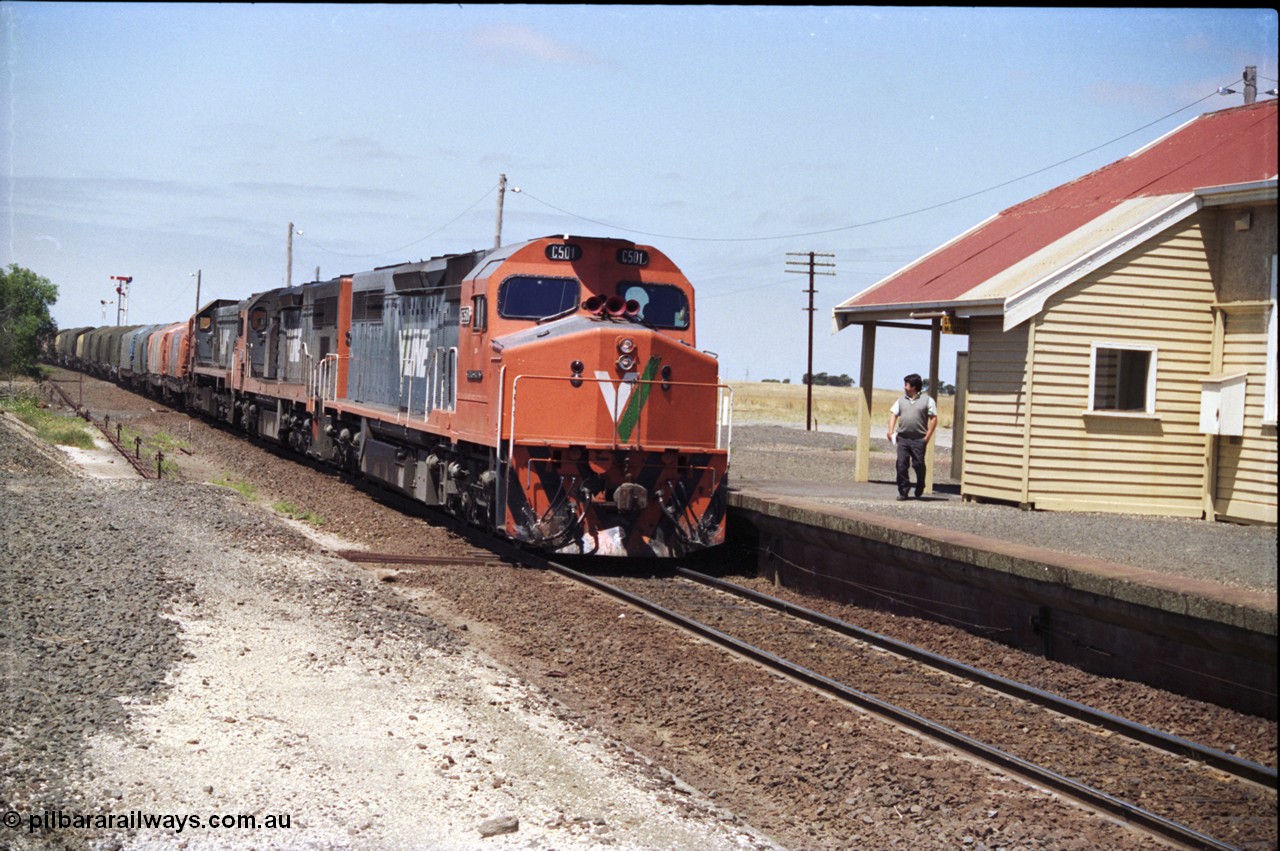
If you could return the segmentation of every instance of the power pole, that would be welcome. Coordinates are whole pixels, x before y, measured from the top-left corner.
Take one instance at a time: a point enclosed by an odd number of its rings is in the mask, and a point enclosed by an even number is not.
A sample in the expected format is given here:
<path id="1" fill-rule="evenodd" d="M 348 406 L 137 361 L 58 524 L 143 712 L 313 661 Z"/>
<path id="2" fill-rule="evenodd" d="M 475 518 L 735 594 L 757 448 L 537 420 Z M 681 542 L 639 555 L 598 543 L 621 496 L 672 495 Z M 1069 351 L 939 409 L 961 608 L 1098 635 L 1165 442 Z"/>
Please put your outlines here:
<path id="1" fill-rule="evenodd" d="M 294 223 L 289 222 L 288 226 L 287 243 L 287 257 L 286 282 L 286 287 L 291 287 L 292 273 L 293 237 L 294 233 Z"/>
<path id="2" fill-rule="evenodd" d="M 196 294 L 196 312 L 199 312 L 201 306 L 200 302 L 201 280 L 202 270 L 198 270 L 194 275 L 197 279 Z"/>
<path id="3" fill-rule="evenodd" d="M 807 257 L 807 261 L 799 260 L 787 260 L 785 265 L 807 267 L 799 269 L 786 269 L 790 273 L 807 273 L 809 277 L 809 287 L 806 291 L 809 297 L 807 310 L 809 314 L 808 331 L 808 358 L 806 430 L 812 430 L 813 426 L 812 406 L 813 382 L 813 332 L 814 296 L 816 292 L 814 285 L 814 279 L 817 274 L 835 276 L 835 271 L 818 271 L 819 268 L 835 268 L 835 262 L 820 262 L 816 258 L 834 258 L 834 254 L 810 252 L 788 252 L 789 257 Z"/>
<path id="4" fill-rule="evenodd" d="M 1247 66 L 1244 71 L 1244 104 L 1249 105 L 1256 103 L 1257 88 L 1256 83 L 1257 76 L 1256 71 L 1256 66 Z"/>
<path id="5" fill-rule="evenodd" d="M 501 238 L 503 222 L 503 205 L 507 179 L 505 174 L 500 174 L 497 198 L 497 207 L 495 236 L 493 248 L 496 250 L 501 247 Z"/>

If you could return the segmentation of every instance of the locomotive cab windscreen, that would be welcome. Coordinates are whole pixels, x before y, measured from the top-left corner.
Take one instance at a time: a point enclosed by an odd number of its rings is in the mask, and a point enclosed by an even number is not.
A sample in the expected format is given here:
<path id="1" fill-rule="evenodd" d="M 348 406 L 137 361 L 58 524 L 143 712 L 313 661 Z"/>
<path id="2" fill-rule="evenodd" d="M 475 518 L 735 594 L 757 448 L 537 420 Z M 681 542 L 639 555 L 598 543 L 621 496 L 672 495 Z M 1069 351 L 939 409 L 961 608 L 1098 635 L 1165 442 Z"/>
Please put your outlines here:
<path id="1" fill-rule="evenodd" d="M 503 281 L 498 288 L 498 312 L 501 317 L 509 319 L 541 320 L 562 315 L 578 306 L 580 285 L 576 278 L 569 278 L 516 275 Z"/>

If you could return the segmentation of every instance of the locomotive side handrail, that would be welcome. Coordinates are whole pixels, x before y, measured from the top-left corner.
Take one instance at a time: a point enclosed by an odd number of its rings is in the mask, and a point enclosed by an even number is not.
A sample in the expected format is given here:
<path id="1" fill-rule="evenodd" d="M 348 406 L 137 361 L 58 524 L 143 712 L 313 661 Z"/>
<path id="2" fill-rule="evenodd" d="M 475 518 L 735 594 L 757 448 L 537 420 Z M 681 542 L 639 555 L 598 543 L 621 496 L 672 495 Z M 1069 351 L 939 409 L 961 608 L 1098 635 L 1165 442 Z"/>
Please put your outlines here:
<path id="1" fill-rule="evenodd" d="M 507 367 L 504 363 L 499 369 L 496 412 L 495 469 L 497 476 L 495 483 L 495 526 L 500 529 L 505 528 L 506 519 L 507 485 L 506 481 L 512 447 L 509 445 L 507 457 L 503 457 L 503 431 L 505 380 Z"/>
<path id="2" fill-rule="evenodd" d="M 317 363 L 314 368 L 308 371 L 309 383 L 307 390 L 307 395 L 318 400 L 322 406 L 326 400 L 331 401 L 336 399 L 336 388 L 337 364 L 340 356 L 336 354 L 327 354 Z"/>

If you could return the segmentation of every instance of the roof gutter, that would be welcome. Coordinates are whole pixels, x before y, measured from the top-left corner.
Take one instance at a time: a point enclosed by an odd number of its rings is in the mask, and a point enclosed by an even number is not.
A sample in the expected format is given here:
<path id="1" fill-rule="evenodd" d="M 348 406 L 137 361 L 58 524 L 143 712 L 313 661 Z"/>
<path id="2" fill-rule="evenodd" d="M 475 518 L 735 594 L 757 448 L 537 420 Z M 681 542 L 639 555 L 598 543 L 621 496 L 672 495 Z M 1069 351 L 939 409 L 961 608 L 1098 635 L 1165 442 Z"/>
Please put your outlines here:
<path id="1" fill-rule="evenodd" d="M 1004 301 L 1000 297 L 991 299 L 906 303 L 860 307 L 837 307 L 833 309 L 833 333 L 851 325 L 887 321 L 914 320 L 928 322 L 922 314 L 945 314 L 963 317 L 999 315 L 1004 311 Z"/>
<path id="2" fill-rule="evenodd" d="M 1203 200 L 1204 206 L 1209 207 L 1231 204 L 1254 203 L 1278 200 L 1277 176 L 1266 180 L 1245 183 L 1199 188 L 1193 193 Z"/>

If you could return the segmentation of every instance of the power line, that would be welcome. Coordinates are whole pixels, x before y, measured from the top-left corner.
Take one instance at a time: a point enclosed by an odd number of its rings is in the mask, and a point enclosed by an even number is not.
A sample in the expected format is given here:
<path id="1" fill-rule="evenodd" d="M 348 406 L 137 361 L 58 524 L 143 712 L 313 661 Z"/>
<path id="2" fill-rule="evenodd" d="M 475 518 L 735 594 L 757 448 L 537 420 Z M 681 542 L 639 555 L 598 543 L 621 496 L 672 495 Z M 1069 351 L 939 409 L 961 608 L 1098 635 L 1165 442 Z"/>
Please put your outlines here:
<path id="1" fill-rule="evenodd" d="M 492 188 L 456 216 L 438 228 L 411 243 L 395 248 L 379 252 L 367 254 L 353 254 L 336 251 L 325 247 L 307 239 L 308 245 L 333 255 L 359 259 L 378 257 L 403 251 L 416 245 L 436 235 L 449 227 L 471 211 L 496 191 L 497 183 Z"/>
<path id="2" fill-rule="evenodd" d="M 573 218 L 615 230 L 664 239 L 700 242 L 757 242 L 818 236 L 872 226 L 928 212 L 991 192 L 1050 170 L 1097 151 L 1158 124 L 1211 98 L 1219 93 L 1216 91 L 1149 123 L 1080 153 L 1020 176 L 968 194 L 911 211 L 869 221 L 817 231 L 760 237 L 695 237 L 649 232 L 625 227 L 583 216 L 557 206 L 535 196 L 522 187 L 521 193 L 543 205 Z"/>

